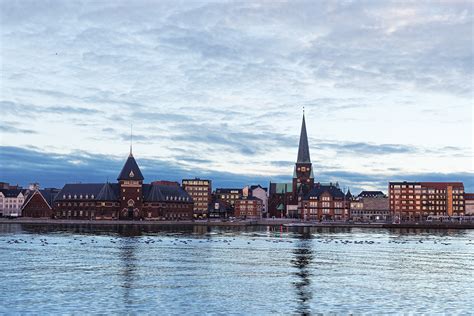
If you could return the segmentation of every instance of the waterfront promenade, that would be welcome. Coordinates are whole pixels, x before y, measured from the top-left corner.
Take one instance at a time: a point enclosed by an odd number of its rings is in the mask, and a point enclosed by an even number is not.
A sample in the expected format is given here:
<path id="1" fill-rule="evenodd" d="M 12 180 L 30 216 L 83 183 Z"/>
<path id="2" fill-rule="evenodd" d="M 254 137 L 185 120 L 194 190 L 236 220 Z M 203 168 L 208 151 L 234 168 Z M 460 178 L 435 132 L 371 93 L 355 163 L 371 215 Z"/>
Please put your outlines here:
<path id="1" fill-rule="evenodd" d="M 423 228 L 446 229 L 474 229 L 474 221 L 466 222 L 403 222 L 399 224 L 394 223 L 382 222 L 363 223 L 359 222 L 326 221 L 320 222 L 305 222 L 295 219 L 271 219 L 226 221 L 218 220 L 201 220 L 161 221 L 149 221 L 145 220 L 139 221 L 117 220 L 79 220 L 57 219 L 44 219 L 22 218 L 11 219 L 5 218 L 0 218 L 0 224 L 14 224 L 19 223 L 24 224 L 47 225 L 69 225 L 73 224 L 102 225 L 132 225 L 155 226 L 181 226 L 185 225 L 204 226 L 277 226 L 281 225 L 289 227 L 335 227 L 378 228 Z"/>

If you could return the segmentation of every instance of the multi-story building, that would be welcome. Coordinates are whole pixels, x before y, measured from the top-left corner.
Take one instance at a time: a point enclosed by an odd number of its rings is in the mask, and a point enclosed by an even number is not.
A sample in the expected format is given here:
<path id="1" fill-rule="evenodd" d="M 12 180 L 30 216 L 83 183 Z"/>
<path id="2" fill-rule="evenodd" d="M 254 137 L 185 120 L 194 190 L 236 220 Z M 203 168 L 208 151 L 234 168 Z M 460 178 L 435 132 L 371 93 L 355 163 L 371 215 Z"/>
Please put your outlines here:
<path id="1" fill-rule="evenodd" d="M 244 187 L 243 192 L 243 196 L 251 196 L 259 198 L 262 202 L 262 217 L 267 217 L 268 209 L 268 189 L 263 187 L 260 185 L 252 185 Z"/>
<path id="2" fill-rule="evenodd" d="M 215 192 L 215 199 L 223 201 L 229 204 L 232 211 L 235 209 L 235 201 L 239 199 L 243 196 L 243 190 L 238 188 L 217 188 Z"/>
<path id="3" fill-rule="evenodd" d="M 211 180 L 196 178 L 192 179 L 182 179 L 182 185 L 183 189 L 191 196 L 194 202 L 194 207 L 193 209 L 195 217 L 208 217 L 208 210 L 211 202 L 212 196 L 211 197 L 212 189 L 212 184 Z"/>
<path id="4" fill-rule="evenodd" d="M 57 195 L 54 202 L 54 214 L 56 218 L 85 219 L 126 219 L 130 220 L 143 219 L 151 220 L 166 219 L 191 219 L 193 212 L 193 201 L 190 195 L 175 182 L 155 182 L 151 184 L 143 184 L 144 178 L 131 152 L 115 183 L 66 184 Z"/>
<path id="5" fill-rule="evenodd" d="M 468 215 L 473 216 L 474 214 L 474 193 L 464 193 L 465 212 L 465 215 Z"/>
<path id="6" fill-rule="evenodd" d="M 339 187 L 340 186 L 331 183 L 329 184 L 324 184 L 316 183 L 313 187 L 301 200 L 301 209 L 300 218 L 304 220 L 344 220 L 349 218 L 349 207 L 350 203 L 349 196 L 346 196 Z"/>
<path id="7" fill-rule="evenodd" d="M 446 216 L 465 215 L 464 194 L 464 188 L 463 183 L 459 182 L 389 182 L 389 197 L 390 209 L 393 219 L 404 221 L 420 221 L 425 219 L 429 216 Z"/>
<path id="8" fill-rule="evenodd" d="M 249 196 L 242 196 L 241 198 L 235 201 L 235 217 L 243 219 L 260 219 L 262 216 L 263 201 L 257 197 Z"/>
<path id="9" fill-rule="evenodd" d="M 387 196 L 380 191 L 362 191 L 359 195 L 350 202 L 350 218 L 355 221 L 389 221 L 391 217 L 390 214 L 389 200 Z"/>
<path id="10" fill-rule="evenodd" d="M 21 216 L 21 209 L 24 202 L 27 191 L 16 186 L 16 188 L 11 188 L 7 183 L 8 188 L 4 189 L 0 189 L 0 216 L 11 217 L 17 217 Z M 6 187 L 4 182 L 2 187 Z"/>

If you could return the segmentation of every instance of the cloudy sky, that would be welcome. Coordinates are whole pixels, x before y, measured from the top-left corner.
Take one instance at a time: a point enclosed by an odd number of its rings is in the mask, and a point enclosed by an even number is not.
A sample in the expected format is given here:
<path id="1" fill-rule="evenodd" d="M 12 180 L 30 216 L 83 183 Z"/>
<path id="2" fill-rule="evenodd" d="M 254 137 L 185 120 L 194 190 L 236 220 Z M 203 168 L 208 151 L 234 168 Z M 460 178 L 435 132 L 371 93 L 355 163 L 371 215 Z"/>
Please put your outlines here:
<path id="1" fill-rule="evenodd" d="M 184 1 L 23 1 L 0 0 L 1 113 L 0 118 L 0 180 L 23 184 L 36 180 L 43 186 L 61 186 L 66 182 L 101 182 L 115 179 L 128 154 L 130 127 L 133 123 L 134 153 L 147 181 L 162 179 L 175 180 L 197 176 L 212 178 L 215 186 L 231 186 L 289 180 L 296 159 L 302 112 L 304 106 L 316 181 L 325 182 L 335 181 L 355 191 L 362 189 L 386 189 L 388 180 L 464 181 L 467 189 L 474 192 L 473 131 L 474 50 L 473 46 L 474 10 L 471 1 L 419 2 L 357 1 L 267 1 L 212 2 Z"/>

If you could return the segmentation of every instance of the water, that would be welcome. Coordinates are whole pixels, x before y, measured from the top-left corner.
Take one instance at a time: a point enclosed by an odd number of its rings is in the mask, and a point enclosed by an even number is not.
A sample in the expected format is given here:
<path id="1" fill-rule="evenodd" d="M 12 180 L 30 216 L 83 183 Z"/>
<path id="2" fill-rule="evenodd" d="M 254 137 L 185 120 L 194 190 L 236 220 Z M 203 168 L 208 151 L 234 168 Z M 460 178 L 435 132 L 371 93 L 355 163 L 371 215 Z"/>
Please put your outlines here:
<path id="1" fill-rule="evenodd" d="M 43 227 L 24 224 L 2 224 L 0 230 L 0 313 L 73 313 L 240 314 L 264 315 L 271 314 L 300 314 L 335 313 L 339 314 L 384 313 L 470 314 L 474 309 L 473 296 L 474 230 L 437 231 L 433 230 L 408 230 L 309 228 L 255 227 L 239 228 L 195 227 L 126 227 L 122 226 L 98 227 L 76 225 Z"/>

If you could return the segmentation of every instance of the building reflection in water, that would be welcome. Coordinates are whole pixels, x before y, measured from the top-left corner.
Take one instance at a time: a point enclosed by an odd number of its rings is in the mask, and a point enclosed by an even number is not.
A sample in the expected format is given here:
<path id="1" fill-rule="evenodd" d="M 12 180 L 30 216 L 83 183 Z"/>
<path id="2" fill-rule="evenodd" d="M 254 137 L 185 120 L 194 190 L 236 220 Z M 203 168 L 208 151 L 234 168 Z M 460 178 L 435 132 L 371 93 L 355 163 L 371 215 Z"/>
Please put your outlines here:
<path id="1" fill-rule="evenodd" d="M 292 264 L 296 269 L 295 275 L 297 279 L 293 283 L 296 291 L 298 302 L 296 313 L 302 315 L 311 315 L 310 303 L 312 298 L 311 287 L 311 278 L 310 265 L 313 259 L 311 235 L 309 227 L 302 227 L 300 232 L 299 238 L 293 251 L 294 257 L 291 261 Z"/>
<path id="2" fill-rule="evenodd" d="M 120 232 L 121 238 L 119 238 L 119 255 L 121 262 L 122 266 L 120 272 L 121 282 L 121 286 L 123 289 L 123 301 L 125 308 L 134 304 L 134 298 L 132 297 L 132 293 L 134 288 L 134 284 L 137 278 L 137 261 L 136 254 L 137 241 L 131 236 L 136 236 L 137 231 L 131 230 L 126 231 L 122 230 Z"/>

